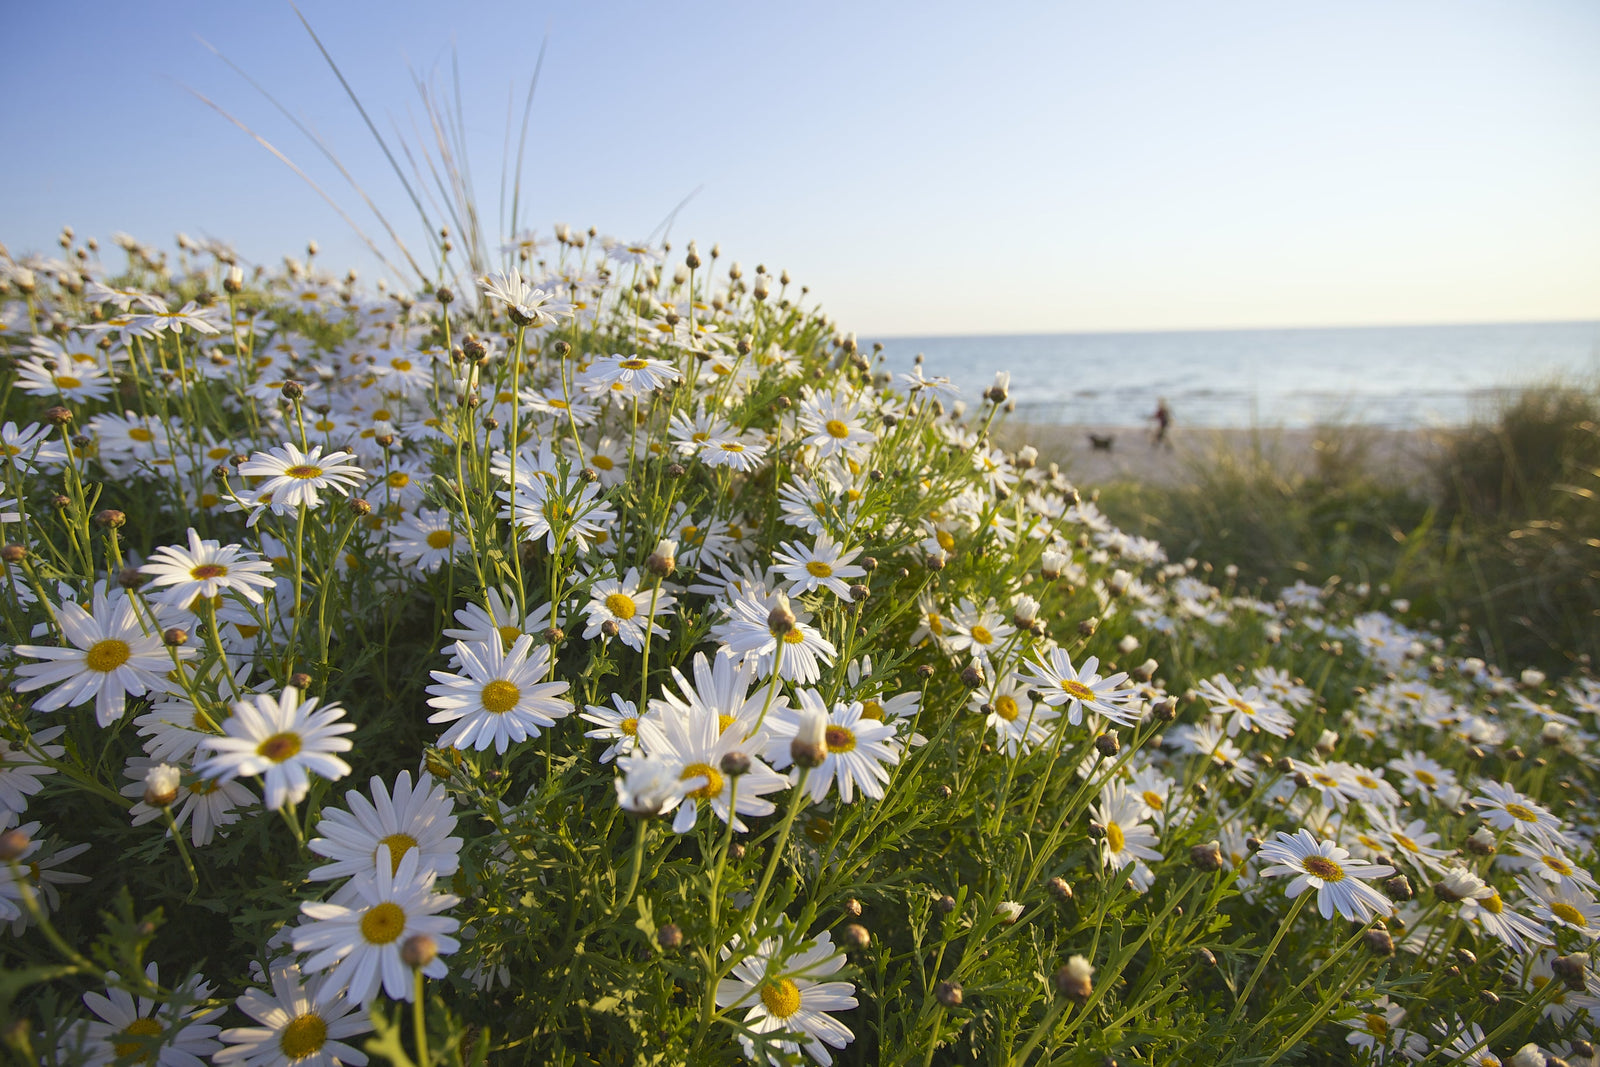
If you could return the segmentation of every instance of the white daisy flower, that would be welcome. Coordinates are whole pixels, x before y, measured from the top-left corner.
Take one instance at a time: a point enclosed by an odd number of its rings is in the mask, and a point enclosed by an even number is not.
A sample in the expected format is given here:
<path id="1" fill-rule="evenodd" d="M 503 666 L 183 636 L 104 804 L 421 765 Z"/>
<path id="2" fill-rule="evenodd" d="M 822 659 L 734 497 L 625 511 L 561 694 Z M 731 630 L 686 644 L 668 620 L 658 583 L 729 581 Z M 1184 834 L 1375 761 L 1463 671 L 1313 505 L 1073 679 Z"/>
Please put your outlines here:
<path id="1" fill-rule="evenodd" d="M 1059 717 L 1059 712 L 1043 703 L 1036 703 L 1029 695 L 1030 686 L 1012 673 L 996 679 L 987 693 L 980 690 L 968 698 L 972 711 L 982 712 L 987 709 L 986 728 L 996 732 L 998 742 L 1011 758 L 1020 752 L 1030 752 L 1050 736 L 1045 726 Z"/>
<path id="2" fill-rule="evenodd" d="M 113 384 L 104 369 L 94 364 L 76 362 L 65 356 L 48 357 L 36 356 L 16 362 L 14 370 L 19 387 L 29 395 L 58 398 L 70 404 L 103 399 L 111 394 Z"/>
<path id="3" fill-rule="evenodd" d="M 583 608 L 589 619 L 583 634 L 585 639 L 592 639 L 601 632 L 601 628 L 607 621 L 617 623 L 619 640 L 636 651 L 642 651 L 648 627 L 650 636 L 666 639 L 670 631 L 655 620 L 657 616 L 673 614 L 672 607 L 677 601 L 673 595 L 658 589 L 641 590 L 639 570 L 631 566 L 622 578 L 611 577 L 597 581 L 591 586 L 591 601 Z"/>
<path id="4" fill-rule="evenodd" d="M 991 661 L 991 654 L 1016 632 L 1016 628 L 1008 622 L 991 598 L 980 611 L 973 601 L 964 598 L 947 621 L 948 627 L 944 642 L 945 649 L 953 653 L 967 651 L 987 667 Z"/>
<path id="5" fill-rule="evenodd" d="M 1572 841 L 1564 831 L 1563 822 L 1547 809 L 1506 783 L 1485 780 L 1480 783 L 1481 794 L 1471 799 L 1470 803 L 1479 809 L 1484 820 L 1497 831 L 1513 830 L 1520 835 L 1571 847 Z"/>
<path id="6" fill-rule="evenodd" d="M 264 776 L 265 806 L 274 809 L 303 800 L 309 789 L 309 772 L 331 781 L 350 773 L 351 767 L 333 753 L 349 751 L 354 743 L 343 735 L 356 730 L 354 723 L 340 722 L 346 712 L 337 702 L 318 709 L 318 698 L 302 699 L 299 689 L 289 685 L 278 698 L 261 694 L 233 705 L 233 714 L 221 724 L 226 736 L 206 738 L 199 751 L 211 753 L 195 767 L 197 774 L 224 784 L 244 775 Z"/>
<path id="7" fill-rule="evenodd" d="M 481 279 L 479 283 L 485 295 L 495 299 L 505 306 L 508 314 L 516 325 L 537 327 L 555 324 L 558 315 L 571 315 L 571 305 L 556 298 L 556 294 L 533 286 L 524 279 L 518 269 L 514 268 L 509 273 L 495 272 Z"/>
<path id="8" fill-rule="evenodd" d="M 109 984 L 105 993 L 89 992 L 83 995 L 84 1004 L 98 1017 L 65 1034 L 61 1051 L 77 1062 L 94 1067 L 132 1060 L 162 1067 L 204 1067 L 204 1058 L 222 1048 L 215 1036 L 220 1029 L 209 1021 L 222 1014 L 223 1009 L 189 1010 L 179 1018 L 167 1004 L 141 995 L 137 1000 L 125 990 Z M 191 1003 L 211 997 L 210 987 L 195 977 L 182 985 L 183 999 Z M 144 972 L 152 985 L 159 985 L 158 966 L 152 961 Z M 70 1054 L 79 1040 L 83 1042 L 84 1059 L 78 1060 Z M 106 977 L 113 984 L 121 976 L 109 971 Z"/>
<path id="9" fill-rule="evenodd" d="M 629 397 L 656 391 L 681 378 L 681 374 L 672 363 L 650 357 L 613 355 L 596 359 L 579 379 L 580 388 L 592 395 L 620 395 Z"/>
<path id="10" fill-rule="evenodd" d="M 225 592 L 234 592 L 254 603 L 261 603 L 263 599 L 257 587 L 270 588 L 275 583 L 270 574 L 274 565 L 237 544 L 222 546 L 217 540 L 202 539 L 192 526 L 188 531 L 189 548 L 162 546 L 140 568 L 141 573 L 151 578 L 150 587 L 163 589 L 162 600 L 175 606 L 189 609 L 197 598 L 213 599 Z"/>
<path id="11" fill-rule="evenodd" d="M 822 458 L 864 453 L 876 440 L 876 435 L 861 424 L 858 404 L 832 393 L 811 396 L 802 400 L 798 421 L 804 444 L 816 449 Z"/>
<path id="12" fill-rule="evenodd" d="M 345 1040 L 372 1031 L 367 1014 L 340 995 L 319 1006 L 318 997 L 326 975 L 304 981 L 298 966 L 290 959 L 275 961 L 270 970 L 271 994 L 252 988 L 236 999 L 236 1007 L 260 1025 L 225 1029 L 218 1036 L 227 1045 L 211 1057 L 215 1065 L 239 1063 L 247 1067 L 334 1067 L 343 1064 L 362 1067 L 369 1061 L 367 1056 Z"/>
<path id="13" fill-rule="evenodd" d="M 348 496 L 350 488 L 364 483 L 369 475 L 359 466 L 348 462 L 356 457 L 348 451 L 334 451 L 323 457 L 321 445 L 314 445 L 305 453 L 290 442 L 268 451 L 257 451 L 238 468 L 240 475 L 267 479 L 246 493 L 244 501 L 255 506 L 246 525 L 254 526 L 263 512 L 269 508 L 274 515 L 293 515 L 300 507 L 315 508 L 320 502 L 320 491 L 329 489 Z"/>
<path id="14" fill-rule="evenodd" d="M 34 732 L 26 745 L 19 745 L 0 738 L 0 824 L 5 824 L 4 813 L 19 816 L 26 811 L 29 797 L 43 789 L 43 777 L 55 773 L 55 768 L 42 761 L 60 759 L 65 753 L 65 746 L 52 744 L 67 728 L 63 725 Z"/>
<path id="15" fill-rule="evenodd" d="M 481 751 L 493 745 L 498 753 L 504 753 L 510 741 L 522 742 L 575 710 L 570 700 L 560 697 L 571 687 L 567 681 L 545 681 L 551 656 L 548 646 L 533 647 L 533 637 L 523 633 L 507 651 L 499 640 L 487 643 L 456 643 L 455 650 L 462 674 L 430 671 L 436 684 L 427 687 L 429 706 L 440 709 L 428 718 L 430 723 L 454 723 L 437 741 L 439 747 L 474 748 Z"/>
<path id="16" fill-rule="evenodd" d="M 399 558 L 400 563 L 426 573 L 432 573 L 471 547 L 465 534 L 457 529 L 449 512 L 443 509 L 425 509 L 407 517 L 389 529 L 388 549 Z"/>
<path id="17" fill-rule="evenodd" d="M 750 1058 L 765 1063 L 775 1055 L 797 1055 L 802 1045 L 813 1060 L 825 1067 L 833 1063 L 829 1048 L 842 1049 L 855 1038 L 851 1030 L 827 1013 L 857 1008 L 854 985 L 840 981 L 820 981 L 844 967 L 844 956 L 831 944 L 831 935 L 824 930 L 813 942 L 790 945 L 796 934 L 785 926 L 776 937 L 766 939 L 752 952 L 735 963 L 729 977 L 719 980 L 714 998 L 718 1007 L 729 1009 L 748 1008 L 742 1022 L 753 1033 L 777 1038 L 762 1042 L 759 1049 L 751 1038 L 741 1037 Z M 720 953 L 725 960 L 744 947 L 737 936 Z"/>
<path id="18" fill-rule="evenodd" d="M 821 803 L 836 782 L 842 803 L 852 803 L 855 788 L 871 799 L 882 799 L 889 776 L 883 765 L 899 763 L 899 752 L 893 741 L 896 731 L 892 724 L 863 717 L 863 705 L 858 702 L 834 704 L 831 713 L 820 694 L 811 689 L 799 690 L 799 707 L 773 710 L 769 715 L 772 737 L 765 750 L 774 767 L 780 770 L 792 764 L 791 744 L 800 728 L 800 718 L 808 713 L 824 718 L 823 736 L 826 756 L 806 777 L 805 790 L 813 803 Z M 797 768 L 790 773 L 791 782 L 798 783 L 801 775 Z"/>
<path id="19" fill-rule="evenodd" d="M 778 673 L 783 679 L 806 685 L 816 684 L 820 680 L 822 664 L 832 664 L 837 653 L 835 646 L 824 638 L 810 623 L 811 613 L 794 608 L 794 625 L 781 635 L 772 628 L 770 617 L 782 594 L 768 594 L 753 589 L 736 595 L 724 607 L 726 619 L 712 626 L 711 636 L 722 644 L 742 662 L 754 662 L 758 677 L 768 677 L 772 672 L 774 660 L 778 658 Z M 777 652 L 781 641 L 783 650 L 780 659 Z"/>
<path id="20" fill-rule="evenodd" d="M 1462 918 L 1476 924 L 1487 934 L 1500 940 L 1514 953 L 1520 955 L 1529 951 L 1530 944 L 1554 945 L 1554 936 L 1548 928 L 1510 908 L 1494 888 L 1489 885 L 1487 894 L 1469 895 L 1460 901 Z"/>
<path id="21" fill-rule="evenodd" d="M 738 816 L 764 816 L 772 813 L 776 806 L 763 796 L 786 788 L 789 782 L 752 753 L 764 746 L 764 734 L 746 737 L 746 731 L 737 727 L 722 730 L 718 716 L 707 709 L 687 709 L 663 701 L 637 723 L 639 748 L 633 755 L 621 757 L 616 762 L 631 780 L 641 759 L 658 760 L 673 768 L 685 792 L 668 806 L 677 808 L 672 831 L 680 834 L 689 832 L 696 823 L 702 801 L 735 830 L 743 833 L 748 828 Z M 735 799 L 732 778 L 721 770 L 722 757 L 735 750 L 750 756 L 751 770 L 739 778 Z"/>
<path id="22" fill-rule="evenodd" d="M 109 726 L 123 716 L 126 697 L 165 689 L 164 677 L 172 669 L 174 652 L 181 659 L 195 656 L 195 648 L 167 649 L 158 631 L 151 633 L 133 601 L 119 589 L 108 596 L 103 588 L 96 588 L 90 612 L 69 601 L 56 608 L 56 619 L 70 647 L 19 645 L 12 650 L 19 655 L 46 662 L 20 664 L 14 689 L 23 693 L 53 685 L 57 687 L 34 703 L 35 710 L 45 712 L 94 700 L 98 725 Z"/>
<path id="23" fill-rule="evenodd" d="M 53 467 L 66 461 L 66 451 L 62 445 L 51 440 L 53 431 L 50 426 L 33 423 L 19 429 L 15 421 L 7 421 L 0 428 L 0 467 L 13 466 L 24 472 L 30 472 L 39 467 Z"/>
<path id="24" fill-rule="evenodd" d="M 1068 705 L 1068 721 L 1075 726 L 1081 723 L 1085 709 L 1122 726 L 1135 726 L 1141 721 L 1142 713 L 1135 690 L 1119 688 L 1128 676 L 1124 671 L 1103 679 L 1097 674 L 1098 658 L 1091 656 L 1083 664 L 1081 669 L 1075 669 L 1068 653 L 1060 648 L 1054 648 L 1025 665 L 1031 673 L 1023 677 L 1041 691 L 1043 701 L 1053 707 Z"/>
<path id="25" fill-rule="evenodd" d="M 1241 692 L 1230 679 L 1221 673 L 1197 683 L 1196 690 L 1207 702 L 1214 713 L 1228 716 L 1226 730 L 1229 737 L 1234 736 L 1241 730 L 1265 732 L 1280 737 L 1288 737 L 1294 730 L 1294 718 L 1282 707 L 1270 699 L 1256 686 L 1248 686 Z"/>
<path id="26" fill-rule="evenodd" d="M 90 877 L 56 869 L 60 865 L 89 850 L 88 843 L 59 848 L 54 841 L 40 837 L 41 824 L 36 820 L 15 828 L 29 839 L 29 844 L 16 859 L 23 877 L 13 880 L 9 868 L 0 868 L 0 922 L 10 922 L 13 935 L 20 935 L 32 919 L 22 904 L 22 883 L 25 879 L 45 915 L 59 909 L 61 902 L 57 885 L 78 884 L 90 881 Z M 8 813 L 0 825 L 4 825 L 12 817 Z"/>
<path id="27" fill-rule="evenodd" d="M 580 718 L 600 728 L 584 732 L 586 738 L 611 742 L 609 746 L 599 757 L 599 762 L 603 764 L 610 762 L 618 756 L 632 754 L 637 743 L 639 715 L 635 703 L 626 699 L 619 693 L 612 693 L 613 706 L 586 705 L 584 711 L 579 713 Z"/>
<path id="28" fill-rule="evenodd" d="M 1118 872 L 1135 861 L 1160 860 L 1163 856 L 1153 848 L 1158 842 L 1157 834 L 1144 822 L 1149 810 L 1141 799 L 1128 793 L 1121 783 L 1113 782 L 1102 792 L 1098 805 L 1091 808 L 1092 817 L 1105 830 L 1099 846 L 1102 865 Z"/>
<path id="29" fill-rule="evenodd" d="M 413 850 L 421 852 L 421 865 L 443 876 L 453 875 L 458 868 L 462 838 L 449 836 L 457 824 L 452 802 L 443 785 L 430 779 L 413 787 L 410 771 L 401 770 L 391 791 L 377 775 L 369 780 L 370 799 L 353 789 L 346 793 L 347 810 L 326 806 L 316 829 L 318 836 L 306 842 L 309 851 L 334 861 L 310 870 L 308 877 L 314 880 L 364 877 L 374 872 L 379 846 L 387 846 L 393 867 Z"/>
<path id="30" fill-rule="evenodd" d="M 1281 831 L 1261 847 L 1259 854 L 1264 861 L 1274 864 L 1262 870 L 1263 877 L 1291 874 L 1296 876 L 1288 885 L 1285 895 L 1293 900 L 1311 887 L 1318 891 L 1318 908 L 1324 918 L 1331 918 L 1334 910 L 1347 919 L 1360 922 L 1391 913 L 1394 908 L 1389 899 L 1366 884 L 1366 880 L 1385 877 L 1394 874 L 1394 868 L 1351 859 L 1349 851 L 1330 841 L 1320 841 L 1308 830 L 1301 828 L 1294 836 Z"/>
<path id="31" fill-rule="evenodd" d="M 863 550 L 861 546 L 847 551 L 825 532 L 818 535 L 813 547 L 809 548 L 798 542 L 785 542 L 773 555 L 773 566 L 791 585 L 787 593 L 796 596 L 824 587 L 842 599 L 850 599 L 849 579 L 865 576 L 865 569 L 851 563 Z"/>
<path id="32" fill-rule="evenodd" d="M 372 877 L 351 880 L 356 892 L 351 905 L 303 901 L 301 911 L 309 921 L 294 930 L 291 939 L 296 952 L 309 954 L 303 965 L 308 972 L 329 970 L 328 978 L 316 994 L 315 1004 L 331 1004 L 342 994 L 366 1007 L 375 999 L 380 988 L 392 999 L 410 1001 L 413 992 L 412 969 L 401 960 L 401 948 L 412 935 L 425 934 L 433 939 L 438 955 L 421 970 L 428 978 L 443 978 L 449 971 L 442 957 L 459 950 L 459 942 L 451 936 L 460 925 L 456 919 L 437 914 L 459 903 L 457 896 L 432 892 L 435 872 L 419 865 L 421 850 L 411 848 L 396 867 L 391 861 L 387 845 L 380 845 Z"/>
<path id="33" fill-rule="evenodd" d="M 1576 931 L 1584 938 L 1593 940 L 1600 936 L 1600 906 L 1591 895 L 1577 886 L 1552 884 L 1537 878 L 1522 877 L 1517 882 L 1529 899 L 1531 915 L 1536 919 L 1544 920 Z"/>

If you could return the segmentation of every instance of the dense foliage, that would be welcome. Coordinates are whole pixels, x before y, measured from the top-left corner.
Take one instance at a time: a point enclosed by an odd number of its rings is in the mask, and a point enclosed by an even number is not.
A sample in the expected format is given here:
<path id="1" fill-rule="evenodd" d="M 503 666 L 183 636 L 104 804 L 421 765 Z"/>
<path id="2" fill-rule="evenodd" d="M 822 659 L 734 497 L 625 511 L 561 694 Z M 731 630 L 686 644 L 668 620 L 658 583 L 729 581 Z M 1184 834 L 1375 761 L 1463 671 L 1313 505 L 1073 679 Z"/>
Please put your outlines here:
<path id="1" fill-rule="evenodd" d="M 477 292 L 368 295 L 305 264 L 246 276 L 226 249 L 185 244 L 176 264 L 129 239 L 124 270 L 64 234 L 65 260 L 6 262 L 3 462 L 5 721 L 0 726 L 0 917 L 11 920 L 0 992 L 7 1045 L 21 1061 L 55 1063 L 713 1063 L 1494 1062 L 1513 1053 L 1592 1063 L 1596 745 L 1600 687 L 1589 675 L 1502 674 L 1355 581 L 1266 590 L 1118 529 L 1056 471 L 994 445 L 1008 383 L 964 404 L 940 377 L 885 374 L 782 276 L 559 229 L 556 248 L 523 240 Z"/>

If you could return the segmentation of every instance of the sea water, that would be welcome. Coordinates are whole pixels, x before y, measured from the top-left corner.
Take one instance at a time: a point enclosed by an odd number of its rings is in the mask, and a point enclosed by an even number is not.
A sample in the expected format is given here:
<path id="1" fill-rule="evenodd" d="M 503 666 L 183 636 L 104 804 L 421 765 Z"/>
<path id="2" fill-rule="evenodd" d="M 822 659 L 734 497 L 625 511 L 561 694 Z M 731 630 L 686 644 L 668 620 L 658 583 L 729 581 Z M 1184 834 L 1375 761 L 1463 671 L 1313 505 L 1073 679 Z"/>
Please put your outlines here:
<path id="1" fill-rule="evenodd" d="M 926 377 L 945 376 L 961 387 L 969 404 L 976 403 L 1000 370 L 1009 370 L 1019 417 L 1040 421 L 1090 425 L 1136 425 L 1147 419 L 1163 397 L 1179 425 L 1222 427 L 1279 426 L 1292 429 L 1340 421 L 1400 429 L 1460 425 L 1492 414 L 1497 404 L 1522 387 L 1558 380 L 1591 387 L 1600 382 L 1600 321 L 1538 323 L 937 337 L 863 338 L 863 347 L 881 340 L 889 371 L 906 371 L 921 352 Z"/>

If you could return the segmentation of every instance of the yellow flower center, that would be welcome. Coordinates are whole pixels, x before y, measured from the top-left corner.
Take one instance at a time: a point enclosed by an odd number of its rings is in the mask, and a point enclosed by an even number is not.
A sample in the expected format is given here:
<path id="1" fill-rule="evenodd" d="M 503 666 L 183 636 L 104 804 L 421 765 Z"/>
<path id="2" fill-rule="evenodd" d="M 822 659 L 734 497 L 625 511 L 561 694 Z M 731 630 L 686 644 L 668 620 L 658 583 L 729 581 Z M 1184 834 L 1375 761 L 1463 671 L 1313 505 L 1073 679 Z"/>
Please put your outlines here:
<path id="1" fill-rule="evenodd" d="M 128 430 L 128 437 L 133 440 L 148 443 L 154 441 L 154 435 L 152 431 L 144 427 L 133 427 Z"/>
<path id="2" fill-rule="evenodd" d="M 82 384 L 81 380 L 71 375 L 54 375 L 54 384 L 61 389 L 79 388 Z"/>
<path id="3" fill-rule="evenodd" d="M 1076 680 L 1066 680 L 1061 683 L 1061 688 L 1070 697 L 1082 701 L 1092 701 L 1096 699 L 1096 694 L 1090 687 Z"/>
<path id="4" fill-rule="evenodd" d="M 623 369 L 636 371 L 646 369 L 649 365 L 646 359 L 639 358 L 631 358 L 620 362 L 618 366 Z"/>
<path id="5" fill-rule="evenodd" d="M 257 753 L 275 763 L 281 763 L 295 756 L 302 748 L 301 738 L 293 732 L 283 732 L 271 736 L 260 742 L 257 748 Z"/>
<path id="6" fill-rule="evenodd" d="M 615 467 L 615 463 L 611 458 L 601 454 L 596 454 L 590 457 L 590 462 L 592 466 L 600 470 L 607 471 L 612 471 Z"/>
<path id="7" fill-rule="evenodd" d="M 291 1062 L 309 1056 L 321 1050 L 327 1039 L 327 1026 L 323 1019 L 313 1011 L 293 1019 L 284 1029 L 279 1039 L 280 1049 Z"/>
<path id="8" fill-rule="evenodd" d="M 927 624 L 931 633 L 942 636 L 945 633 L 941 615 L 936 612 L 929 612 L 927 618 Z"/>
<path id="9" fill-rule="evenodd" d="M 1126 840 L 1124 832 L 1117 823 L 1111 822 L 1106 825 L 1106 842 L 1111 852 L 1120 853 L 1125 848 Z"/>
<path id="10" fill-rule="evenodd" d="M 388 846 L 390 855 L 391 869 L 391 876 L 397 871 L 403 857 L 410 849 L 418 847 L 418 843 L 415 838 L 408 834 L 401 832 L 388 835 L 380 840 L 379 846 Z M 374 852 L 374 860 L 376 860 L 377 848 Z"/>
<path id="11" fill-rule="evenodd" d="M 517 627 L 509 624 L 497 627 L 497 632 L 501 640 L 504 649 L 509 650 L 518 638 L 522 635 L 522 631 Z"/>
<path id="12" fill-rule="evenodd" d="M 725 452 L 734 453 L 739 453 L 745 450 L 744 446 L 737 442 L 722 442 L 721 447 Z"/>
<path id="13" fill-rule="evenodd" d="M 1153 791 L 1147 790 L 1140 794 L 1146 805 L 1154 811 L 1161 811 L 1164 807 L 1164 798 L 1159 794 Z"/>
<path id="14" fill-rule="evenodd" d="M 812 560 L 806 564 L 806 569 L 808 573 L 815 577 L 824 578 L 832 576 L 833 572 L 832 566 L 825 562 L 818 560 Z"/>
<path id="15" fill-rule="evenodd" d="M 825 428 L 828 434 L 836 439 L 843 439 L 848 437 L 850 432 L 848 425 L 836 419 L 826 421 Z"/>
<path id="16" fill-rule="evenodd" d="M 638 729 L 638 719 L 635 717 L 628 717 L 622 719 L 619 724 L 619 729 L 625 736 L 636 737 Z"/>
<path id="17" fill-rule="evenodd" d="M 199 565 L 191 569 L 191 577 L 198 580 L 207 580 L 224 576 L 228 573 L 227 567 L 222 565 L 212 563 Z"/>
<path id="18" fill-rule="evenodd" d="M 788 979 L 781 979 L 775 982 L 768 982 L 761 987 L 761 1000 L 770 1015 L 777 1018 L 786 1019 L 797 1013 L 801 1006 L 801 997 L 799 989 L 794 982 Z"/>
<path id="19" fill-rule="evenodd" d="M 935 536 L 936 541 L 944 551 L 948 552 L 953 551 L 955 544 L 955 538 L 949 531 L 941 529 L 936 531 Z"/>
<path id="20" fill-rule="evenodd" d="M 319 477 L 323 472 L 322 468 L 312 465 L 298 465 L 287 468 L 284 472 L 289 477 L 302 480 L 307 480 Z"/>
<path id="21" fill-rule="evenodd" d="M 407 487 L 410 482 L 410 478 L 409 474 L 403 471 L 394 471 L 387 475 L 385 480 L 388 486 L 395 489 L 401 489 Z"/>
<path id="22" fill-rule="evenodd" d="M 856 748 L 857 742 L 855 733 L 847 727 L 839 725 L 830 725 L 825 728 L 825 742 L 829 752 L 850 752 Z"/>
<path id="23" fill-rule="evenodd" d="M 140 1018 L 133 1021 L 116 1036 L 123 1037 L 153 1037 L 159 1035 L 163 1028 L 156 1020 L 148 1018 Z M 117 1057 L 131 1056 L 139 1052 L 142 1046 L 138 1041 L 126 1042 L 114 1041 L 112 1046 Z M 149 1062 L 153 1059 L 151 1052 L 147 1051 L 140 1057 L 139 1062 Z"/>
<path id="24" fill-rule="evenodd" d="M 702 777 L 706 778 L 706 784 L 690 791 L 685 795 L 698 800 L 709 800 L 722 794 L 723 778 L 718 770 L 705 763 L 693 763 L 686 766 L 680 774 L 680 781 L 687 781 Z"/>
<path id="25" fill-rule="evenodd" d="M 804 640 L 804 636 L 797 626 L 785 633 L 782 637 L 783 643 L 794 645 L 801 644 Z"/>
<path id="26" fill-rule="evenodd" d="M 863 709 L 861 718 L 876 721 L 883 721 L 885 713 L 882 703 L 875 699 L 869 699 L 863 703 Z"/>
<path id="27" fill-rule="evenodd" d="M 1427 786 L 1431 787 L 1437 784 L 1437 778 L 1432 774 L 1425 770 L 1418 769 L 1413 772 L 1413 777 L 1419 782 Z"/>
<path id="28" fill-rule="evenodd" d="M 1331 859 L 1320 855 L 1311 855 L 1304 859 L 1303 864 L 1305 871 L 1319 878 L 1326 883 L 1336 883 L 1344 879 L 1345 874 L 1341 866 Z"/>
<path id="29" fill-rule="evenodd" d="M 733 716 L 722 714 L 718 714 L 718 725 L 719 733 L 724 732 L 738 720 Z"/>
<path id="30" fill-rule="evenodd" d="M 1367 1013 L 1364 1017 L 1368 1032 L 1374 1036 L 1382 1038 L 1388 1035 L 1388 1022 L 1384 1016 L 1373 1013 Z"/>
<path id="31" fill-rule="evenodd" d="M 1504 810 L 1515 819 L 1519 821 L 1536 823 L 1538 819 L 1538 814 L 1525 806 L 1515 803 L 1511 803 L 1504 806 Z"/>
<path id="32" fill-rule="evenodd" d="M 981 625 L 975 625 L 970 628 L 970 634 L 974 643 L 985 645 L 991 644 L 994 639 L 991 631 Z"/>
<path id="33" fill-rule="evenodd" d="M 1562 901 L 1551 901 L 1548 906 L 1552 914 L 1567 924 L 1575 927 L 1587 929 L 1589 925 L 1588 920 L 1579 909 Z"/>
<path id="34" fill-rule="evenodd" d="M 617 618 L 625 621 L 633 618 L 637 612 L 636 604 L 630 597 L 618 591 L 607 596 L 604 601 L 605 607 Z"/>
<path id="35" fill-rule="evenodd" d="M 1498 915 L 1502 913 L 1504 909 L 1504 903 L 1498 892 L 1492 891 L 1490 896 L 1479 901 L 1483 908 L 1493 914 Z"/>
<path id="36" fill-rule="evenodd" d="M 453 532 L 449 530 L 435 530 L 428 533 L 425 539 L 428 546 L 436 550 L 442 550 L 451 546 L 455 539 Z"/>
<path id="37" fill-rule="evenodd" d="M 406 916 L 402 908 L 393 902 L 385 901 L 374 906 L 363 915 L 359 925 L 363 938 L 370 944 L 382 945 L 391 943 L 399 937 L 405 928 Z"/>
<path id="38" fill-rule="evenodd" d="M 1391 834 L 1393 840 L 1403 848 L 1414 853 L 1420 852 L 1420 849 L 1414 840 L 1405 835 L 1398 833 Z"/>
<path id="39" fill-rule="evenodd" d="M 105 673 L 115 670 L 127 662 L 131 656 L 130 646 L 126 642 L 116 639 L 104 639 L 93 644 L 85 653 L 85 664 L 90 670 Z"/>
<path id="40" fill-rule="evenodd" d="M 1379 787 L 1379 782 L 1370 776 L 1362 775 L 1355 775 L 1355 781 L 1364 788 L 1373 789 Z"/>
<path id="41" fill-rule="evenodd" d="M 994 700 L 993 707 L 995 715 L 1007 722 L 1013 722 L 1019 717 L 1019 710 L 1018 705 L 1014 697 L 1008 694 L 1003 694 Z"/>
<path id="42" fill-rule="evenodd" d="M 481 695 L 481 701 L 483 708 L 493 714 L 504 714 L 517 706 L 521 697 L 520 689 L 514 683 L 501 679 L 495 679 L 484 686 Z"/>
<path id="43" fill-rule="evenodd" d="M 1541 860 L 1547 867 L 1561 875 L 1566 876 L 1571 876 L 1574 872 L 1572 866 L 1559 857 L 1545 854 L 1547 855 L 1541 855 Z"/>

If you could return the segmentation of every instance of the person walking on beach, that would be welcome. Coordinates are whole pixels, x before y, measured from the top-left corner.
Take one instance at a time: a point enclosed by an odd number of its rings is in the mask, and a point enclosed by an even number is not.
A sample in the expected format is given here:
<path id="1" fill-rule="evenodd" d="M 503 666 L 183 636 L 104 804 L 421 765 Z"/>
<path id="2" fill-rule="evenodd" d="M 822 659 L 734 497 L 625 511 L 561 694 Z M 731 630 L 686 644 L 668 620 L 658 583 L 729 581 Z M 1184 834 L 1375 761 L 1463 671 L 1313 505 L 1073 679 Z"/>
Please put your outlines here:
<path id="1" fill-rule="evenodd" d="M 1172 414 L 1164 397 L 1159 399 L 1155 412 L 1147 418 L 1154 421 L 1155 427 L 1151 436 L 1151 444 L 1154 449 L 1164 445 L 1170 450 L 1172 446 L 1168 436 L 1169 431 L 1172 421 Z"/>

